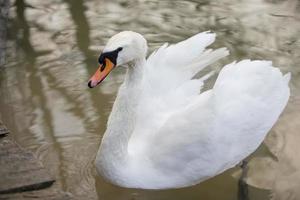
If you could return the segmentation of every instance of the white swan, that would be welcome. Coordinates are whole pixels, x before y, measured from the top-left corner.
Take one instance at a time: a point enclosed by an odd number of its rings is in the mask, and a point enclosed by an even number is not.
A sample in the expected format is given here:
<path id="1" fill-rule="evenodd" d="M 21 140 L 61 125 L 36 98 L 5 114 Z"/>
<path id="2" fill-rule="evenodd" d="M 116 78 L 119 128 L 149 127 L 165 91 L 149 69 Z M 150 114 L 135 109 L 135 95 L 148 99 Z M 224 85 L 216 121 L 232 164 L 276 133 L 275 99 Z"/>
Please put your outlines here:
<path id="1" fill-rule="evenodd" d="M 123 187 L 153 189 L 175 188 L 191 186 L 218 174 L 229 168 L 233 167 L 255 150 L 261 143 L 268 132 L 274 124 L 287 103 L 289 96 L 289 86 L 290 74 L 284 75 L 268 61 L 255 61 L 245 60 L 225 66 L 221 71 L 213 88 L 207 91 L 200 93 L 204 78 L 200 79 L 192 79 L 196 73 L 212 63 L 228 54 L 225 48 L 214 50 L 204 50 L 207 46 L 214 42 L 215 34 L 208 32 L 200 33 L 186 40 L 171 46 L 164 45 L 146 59 L 147 43 L 143 36 L 134 32 L 126 31 L 113 36 L 108 42 L 99 58 L 99 68 L 89 82 L 89 87 L 94 87 L 100 83 L 116 65 L 129 64 L 124 82 L 119 89 L 95 163 L 98 172 L 112 183 Z"/>

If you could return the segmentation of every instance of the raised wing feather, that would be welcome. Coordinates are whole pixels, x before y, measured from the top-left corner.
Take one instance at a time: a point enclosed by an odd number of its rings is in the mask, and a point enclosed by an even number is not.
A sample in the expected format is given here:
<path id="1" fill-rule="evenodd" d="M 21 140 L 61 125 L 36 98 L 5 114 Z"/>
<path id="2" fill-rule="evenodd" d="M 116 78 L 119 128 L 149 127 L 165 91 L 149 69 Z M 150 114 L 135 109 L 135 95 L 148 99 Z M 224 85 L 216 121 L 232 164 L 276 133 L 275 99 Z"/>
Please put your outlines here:
<path id="1" fill-rule="evenodd" d="M 144 74 L 146 82 L 151 84 L 151 87 L 155 89 L 156 93 L 158 92 L 162 93 L 171 91 L 178 87 L 186 81 L 190 80 L 195 74 L 206 67 L 210 64 L 214 62 L 223 57 L 228 55 L 228 51 L 224 48 L 221 48 L 214 51 L 210 50 L 206 50 L 206 47 L 213 43 L 215 40 L 216 34 L 209 32 L 203 32 L 176 44 L 168 46 L 167 44 L 164 45 L 150 55 L 147 61 L 146 69 Z"/>

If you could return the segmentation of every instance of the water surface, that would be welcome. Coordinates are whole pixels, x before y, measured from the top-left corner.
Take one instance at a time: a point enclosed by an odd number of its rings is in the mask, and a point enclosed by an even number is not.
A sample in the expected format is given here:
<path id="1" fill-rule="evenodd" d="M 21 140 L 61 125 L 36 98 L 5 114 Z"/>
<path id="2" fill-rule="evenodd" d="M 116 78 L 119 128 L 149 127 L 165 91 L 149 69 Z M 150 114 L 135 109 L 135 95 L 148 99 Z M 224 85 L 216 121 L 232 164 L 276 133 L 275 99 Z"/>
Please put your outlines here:
<path id="1" fill-rule="evenodd" d="M 143 34 L 149 42 L 149 53 L 165 42 L 175 43 L 202 31 L 211 30 L 217 33 L 217 40 L 213 47 L 226 46 L 232 54 L 210 68 L 219 71 L 224 64 L 247 58 L 272 60 L 275 66 L 285 72 L 292 72 L 291 89 L 291 97 L 287 107 L 261 147 L 249 160 L 247 178 L 247 197 L 241 198 L 258 200 L 273 199 L 300 199 L 300 162 L 298 158 L 300 134 L 296 131 L 300 130 L 300 42 L 299 38 L 300 28 L 300 3 L 296 0 L 256 0 L 252 1 L 238 0 L 227 0 L 223 1 L 213 0 L 190 0 L 186 1 L 172 0 L 159 1 L 133 0 L 129 1 L 121 0 L 112 1 L 108 0 L 50 0 L 46 1 L 30 0 L 16 0 L 11 3 L 8 37 L 6 64 L 0 67 L 0 116 L 13 133 L 13 137 L 22 145 L 36 153 L 56 180 L 55 186 L 72 193 L 80 199 L 150 199 L 180 199 L 231 200 L 238 199 L 239 193 L 238 181 L 240 173 L 238 168 L 230 170 L 218 176 L 193 187 L 183 189 L 159 191 L 124 189 L 109 184 L 96 174 L 94 164 L 95 155 L 106 126 L 106 122 L 119 86 L 123 80 L 125 69 L 117 68 L 97 89 L 89 90 L 86 82 L 96 69 L 98 55 L 108 39 L 113 35 L 123 30 L 132 30 Z M 215 76 L 207 84 L 207 88 L 212 86 Z"/>

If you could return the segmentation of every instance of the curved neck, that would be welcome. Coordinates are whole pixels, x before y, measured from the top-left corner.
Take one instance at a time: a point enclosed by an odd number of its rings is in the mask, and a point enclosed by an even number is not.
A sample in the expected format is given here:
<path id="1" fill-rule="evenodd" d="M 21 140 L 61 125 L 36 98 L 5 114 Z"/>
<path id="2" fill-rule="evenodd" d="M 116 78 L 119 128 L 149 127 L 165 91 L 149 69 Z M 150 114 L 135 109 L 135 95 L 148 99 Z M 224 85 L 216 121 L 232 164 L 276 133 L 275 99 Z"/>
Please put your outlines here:
<path id="1" fill-rule="evenodd" d="M 103 137 L 102 141 L 97 157 L 105 157 L 106 162 L 116 162 L 120 163 L 125 164 L 128 156 L 127 146 L 135 125 L 136 109 L 138 102 L 141 89 L 141 83 L 143 75 L 143 67 L 146 61 L 145 58 L 130 63 L 123 83 L 120 87 L 111 113 L 108 120 L 107 129 Z"/>
<path id="2" fill-rule="evenodd" d="M 146 62 L 145 58 L 141 58 L 143 59 L 138 59 L 133 61 L 128 64 L 128 68 L 126 74 L 124 82 L 125 87 L 135 87 L 140 86 L 140 81 L 141 81 L 143 76 L 143 72 L 144 66 Z"/>

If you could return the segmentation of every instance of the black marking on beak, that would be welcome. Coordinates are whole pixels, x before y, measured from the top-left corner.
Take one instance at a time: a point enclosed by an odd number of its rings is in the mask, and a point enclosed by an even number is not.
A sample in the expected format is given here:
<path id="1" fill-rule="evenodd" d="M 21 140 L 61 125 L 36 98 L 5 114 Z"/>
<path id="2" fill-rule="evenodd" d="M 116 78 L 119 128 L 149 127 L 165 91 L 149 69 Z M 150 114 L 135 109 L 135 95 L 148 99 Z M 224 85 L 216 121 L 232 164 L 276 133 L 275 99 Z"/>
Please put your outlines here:
<path id="1" fill-rule="evenodd" d="M 105 59 L 100 69 L 101 72 L 105 69 L 106 63 Z"/>

